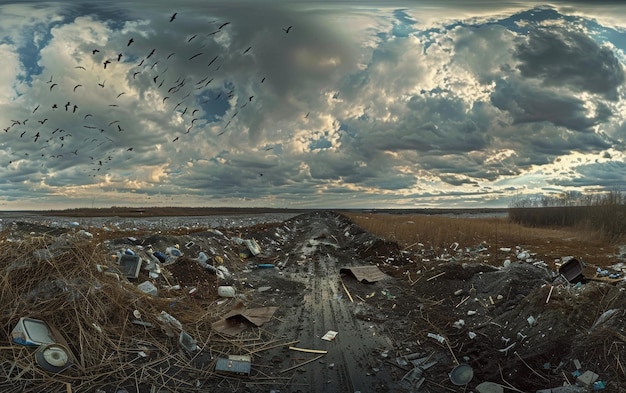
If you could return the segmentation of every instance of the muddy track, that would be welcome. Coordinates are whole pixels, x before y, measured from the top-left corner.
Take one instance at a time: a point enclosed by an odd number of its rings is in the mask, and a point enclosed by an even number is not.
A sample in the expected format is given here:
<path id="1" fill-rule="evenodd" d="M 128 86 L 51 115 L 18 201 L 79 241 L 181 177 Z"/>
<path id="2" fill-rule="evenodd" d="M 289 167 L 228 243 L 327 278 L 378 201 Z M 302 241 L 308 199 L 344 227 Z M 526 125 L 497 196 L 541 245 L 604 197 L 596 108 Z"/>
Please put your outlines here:
<path id="1" fill-rule="evenodd" d="M 283 250 L 286 255 L 282 265 L 282 278 L 295 281 L 304 285 L 302 301 L 290 308 L 281 310 L 278 316 L 281 322 L 271 325 L 272 332 L 279 336 L 299 341 L 296 347 L 328 351 L 326 355 L 315 361 L 298 368 L 288 386 L 277 387 L 282 392 L 358 392 L 395 391 L 389 373 L 384 370 L 390 367 L 382 362 L 381 352 L 392 347 L 391 340 L 374 324 L 360 320 L 355 315 L 356 303 L 351 302 L 342 286 L 340 272 L 341 266 L 357 266 L 360 262 L 355 251 L 341 246 L 345 244 L 341 218 L 333 214 L 320 213 L 316 219 L 303 221 L 292 228 L 289 249 Z M 284 348 L 272 350 L 267 357 L 281 360 L 280 368 L 287 368 L 315 357 L 317 355 L 290 351 Z M 334 340 L 326 341 L 321 338 L 329 331 L 339 332 Z M 276 274 L 276 270 L 262 273 L 269 275 Z"/>

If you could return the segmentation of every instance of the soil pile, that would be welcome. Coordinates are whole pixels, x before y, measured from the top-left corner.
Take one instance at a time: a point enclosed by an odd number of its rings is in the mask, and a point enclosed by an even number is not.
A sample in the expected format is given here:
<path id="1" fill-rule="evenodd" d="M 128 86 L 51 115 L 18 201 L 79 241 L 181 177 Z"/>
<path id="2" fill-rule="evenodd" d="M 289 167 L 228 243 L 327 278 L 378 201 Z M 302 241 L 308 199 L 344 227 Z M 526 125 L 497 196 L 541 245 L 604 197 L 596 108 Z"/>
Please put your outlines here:
<path id="1" fill-rule="evenodd" d="M 626 375 L 622 363 L 626 356 L 626 286 L 621 279 L 569 281 L 542 261 L 532 260 L 532 250 L 510 249 L 490 250 L 487 244 L 438 250 L 417 245 L 407 250 L 369 234 L 343 216 L 332 212 L 310 212 L 282 221 L 230 227 L 181 227 L 117 230 L 95 226 L 53 227 L 30 221 L 4 226 L 0 263 L 2 322 L 5 333 L 0 339 L 0 390 L 5 391 L 151 392 L 155 391 L 312 392 L 420 392 L 481 391 L 488 381 L 508 391 L 532 392 L 578 382 L 582 390 L 620 391 L 626 387 Z M 10 335 L 22 316 L 44 321 L 67 348 L 71 358 L 63 372 L 50 373 L 37 362 L 36 348 L 16 344 Z M 118 264 L 123 255 L 141 258 L 139 271 Z M 450 373 L 463 363 L 470 378 L 460 382 Z M 485 254 L 496 252 L 502 266 L 485 265 Z"/>

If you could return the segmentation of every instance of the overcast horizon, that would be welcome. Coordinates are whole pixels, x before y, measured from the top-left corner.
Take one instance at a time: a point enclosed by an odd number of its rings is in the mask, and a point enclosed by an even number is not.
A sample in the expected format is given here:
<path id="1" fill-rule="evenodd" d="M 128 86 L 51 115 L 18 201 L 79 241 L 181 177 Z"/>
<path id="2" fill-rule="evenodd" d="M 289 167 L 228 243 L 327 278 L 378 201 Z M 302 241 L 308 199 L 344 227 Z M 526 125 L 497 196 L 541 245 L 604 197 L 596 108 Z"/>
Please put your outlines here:
<path id="1" fill-rule="evenodd" d="M 626 59 L 626 6 L 614 1 L 559 1 L 547 3 L 524 1 L 184 1 L 84 2 L 0 2 L 0 182 L 0 210 L 39 210 L 120 206 L 129 207 L 159 206 L 305 208 L 506 208 L 514 198 L 575 192 L 590 193 L 624 190 L 626 180 L 625 145 L 626 96 L 624 70 Z"/>

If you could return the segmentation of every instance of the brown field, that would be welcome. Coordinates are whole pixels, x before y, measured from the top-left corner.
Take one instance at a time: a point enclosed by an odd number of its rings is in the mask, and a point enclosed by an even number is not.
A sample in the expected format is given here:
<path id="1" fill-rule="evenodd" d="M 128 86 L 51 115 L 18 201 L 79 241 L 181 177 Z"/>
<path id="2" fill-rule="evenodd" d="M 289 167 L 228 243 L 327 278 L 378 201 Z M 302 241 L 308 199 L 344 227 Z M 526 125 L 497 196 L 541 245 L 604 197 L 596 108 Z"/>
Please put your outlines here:
<path id="1" fill-rule="evenodd" d="M 379 213 L 344 212 L 344 214 L 363 229 L 385 239 L 395 241 L 409 250 L 418 243 L 441 250 L 448 248 L 452 243 L 457 242 L 463 247 L 476 247 L 482 243 L 490 249 L 489 264 L 499 265 L 503 262 L 496 251 L 500 248 L 509 247 L 513 249 L 517 246 L 537 254 L 535 259 L 542 259 L 552 267 L 555 259 L 565 256 L 572 256 L 583 259 L 588 264 L 599 266 L 607 266 L 615 263 L 619 254 L 619 242 L 610 242 L 601 233 L 588 232 L 567 228 L 532 228 L 513 223 L 507 218 L 462 218 L 434 215 L 402 215 Z"/>

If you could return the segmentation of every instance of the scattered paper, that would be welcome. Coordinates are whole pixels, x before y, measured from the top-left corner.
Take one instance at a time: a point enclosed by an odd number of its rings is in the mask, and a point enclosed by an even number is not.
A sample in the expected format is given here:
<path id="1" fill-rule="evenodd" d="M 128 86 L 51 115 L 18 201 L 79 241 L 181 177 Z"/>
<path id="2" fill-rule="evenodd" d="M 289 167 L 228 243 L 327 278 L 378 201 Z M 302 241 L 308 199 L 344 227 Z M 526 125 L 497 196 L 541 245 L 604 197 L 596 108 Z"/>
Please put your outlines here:
<path id="1" fill-rule="evenodd" d="M 323 336 L 322 335 L 322 339 L 327 341 L 331 341 L 335 338 L 338 333 L 338 332 L 330 330 Z"/>

